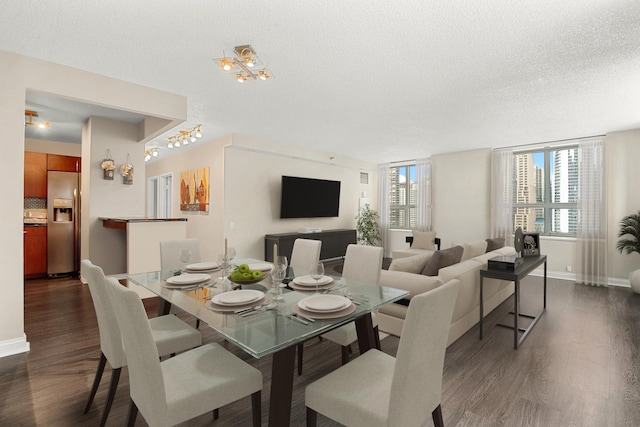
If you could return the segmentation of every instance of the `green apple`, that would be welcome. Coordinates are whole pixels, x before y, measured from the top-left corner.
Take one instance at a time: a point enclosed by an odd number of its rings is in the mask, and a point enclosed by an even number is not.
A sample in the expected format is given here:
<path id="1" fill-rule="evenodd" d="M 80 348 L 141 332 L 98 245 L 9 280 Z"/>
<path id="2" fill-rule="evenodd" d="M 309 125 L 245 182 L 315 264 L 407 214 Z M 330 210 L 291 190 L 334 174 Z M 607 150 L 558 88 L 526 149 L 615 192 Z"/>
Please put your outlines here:
<path id="1" fill-rule="evenodd" d="M 242 274 L 241 272 L 241 280 L 246 281 L 253 279 L 251 273 L 247 272 L 243 272 Z"/>
<path id="2" fill-rule="evenodd" d="M 259 270 L 254 270 L 256 271 L 252 271 L 252 278 L 255 280 L 259 280 L 263 279 L 263 272 Z"/>
<path id="3" fill-rule="evenodd" d="M 240 266 L 239 264 L 238 270 L 242 273 L 248 273 L 250 272 L 250 268 L 248 264 L 241 264 Z"/>
<path id="4" fill-rule="evenodd" d="M 231 274 L 231 280 L 238 281 L 236 280 L 241 280 L 242 276 L 242 272 L 241 274 L 238 270 L 234 270 Z"/>

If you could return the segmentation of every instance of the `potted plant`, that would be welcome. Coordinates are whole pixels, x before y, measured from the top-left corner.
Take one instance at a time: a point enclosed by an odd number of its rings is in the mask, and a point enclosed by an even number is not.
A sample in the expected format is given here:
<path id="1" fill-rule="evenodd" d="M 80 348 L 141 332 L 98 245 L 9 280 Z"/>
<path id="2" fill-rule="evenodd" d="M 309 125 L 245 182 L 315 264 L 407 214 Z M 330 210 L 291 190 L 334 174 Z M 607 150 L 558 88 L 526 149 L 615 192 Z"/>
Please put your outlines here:
<path id="1" fill-rule="evenodd" d="M 368 204 L 361 208 L 356 218 L 357 219 L 356 228 L 359 243 L 365 245 L 376 246 L 381 239 L 381 236 L 378 225 L 379 214 L 374 210 L 370 208 Z"/>
<path id="2" fill-rule="evenodd" d="M 640 254 L 640 211 L 636 214 L 632 214 L 625 217 L 620 221 L 620 230 L 617 236 L 622 239 L 618 240 L 616 247 L 620 253 L 625 252 L 628 254 L 635 252 Z M 629 280 L 633 291 L 640 294 L 640 269 L 630 272 Z"/>

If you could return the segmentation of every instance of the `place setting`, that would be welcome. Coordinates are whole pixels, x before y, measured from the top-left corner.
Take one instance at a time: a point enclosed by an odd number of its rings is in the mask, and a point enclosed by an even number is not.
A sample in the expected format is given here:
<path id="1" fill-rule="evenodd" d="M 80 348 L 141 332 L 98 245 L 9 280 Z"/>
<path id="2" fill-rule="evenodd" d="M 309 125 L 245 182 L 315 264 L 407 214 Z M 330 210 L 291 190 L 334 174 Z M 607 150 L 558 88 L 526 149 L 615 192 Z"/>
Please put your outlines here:
<path id="1" fill-rule="evenodd" d="M 164 287 L 169 289 L 186 290 L 196 289 L 208 285 L 211 279 L 211 275 L 206 273 L 182 273 L 184 274 L 175 275 L 168 278 L 162 285 Z"/>
<path id="2" fill-rule="evenodd" d="M 323 276 L 316 281 L 311 275 L 305 275 L 296 277 L 287 284 L 292 289 L 299 291 L 306 292 L 323 291 L 332 288 L 337 283 L 329 276 Z"/>
<path id="3" fill-rule="evenodd" d="M 212 296 L 210 300 L 206 302 L 205 306 L 209 309 L 214 311 L 226 313 L 232 313 L 242 315 L 266 306 L 268 302 L 264 292 L 252 289 L 243 289 L 239 290 L 233 290 L 220 293 Z"/>
<path id="4" fill-rule="evenodd" d="M 216 262 L 200 262 L 196 263 L 189 264 L 185 266 L 185 272 L 190 273 L 207 273 L 216 272 L 220 270 L 220 265 Z"/>
<path id="5" fill-rule="evenodd" d="M 356 308 L 352 300 L 342 295 L 326 294 L 315 294 L 300 300 L 292 306 L 292 312 L 304 318 L 315 319 L 333 319 L 346 316 L 355 312 Z"/>

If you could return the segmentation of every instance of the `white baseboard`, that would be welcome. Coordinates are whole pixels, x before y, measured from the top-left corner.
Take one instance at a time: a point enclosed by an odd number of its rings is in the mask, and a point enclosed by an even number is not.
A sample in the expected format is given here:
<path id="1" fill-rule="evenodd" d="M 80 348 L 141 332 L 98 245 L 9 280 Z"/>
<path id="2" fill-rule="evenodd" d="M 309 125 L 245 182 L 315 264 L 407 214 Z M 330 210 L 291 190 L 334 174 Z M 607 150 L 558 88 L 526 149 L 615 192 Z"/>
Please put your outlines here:
<path id="1" fill-rule="evenodd" d="M 554 271 L 547 271 L 547 277 L 550 278 L 562 280 L 566 280 L 576 282 L 576 274 L 574 273 Z M 630 284 L 628 279 L 624 279 L 608 277 L 607 282 L 607 286 L 613 286 L 630 288 Z M 536 270 L 529 274 L 532 276 L 543 277 L 543 271 Z"/>
<path id="2" fill-rule="evenodd" d="M 30 351 L 30 343 L 26 339 L 26 335 L 22 335 L 24 337 L 0 342 L 0 358 L 13 355 Z"/>

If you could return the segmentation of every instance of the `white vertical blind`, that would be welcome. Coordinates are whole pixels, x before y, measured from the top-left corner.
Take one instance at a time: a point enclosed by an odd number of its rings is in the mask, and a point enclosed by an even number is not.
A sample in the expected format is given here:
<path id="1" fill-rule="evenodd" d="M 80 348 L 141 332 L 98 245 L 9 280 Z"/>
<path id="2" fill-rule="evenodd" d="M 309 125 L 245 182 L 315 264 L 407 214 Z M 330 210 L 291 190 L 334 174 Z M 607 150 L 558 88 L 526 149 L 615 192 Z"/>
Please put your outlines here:
<path id="1" fill-rule="evenodd" d="M 580 141 L 578 147 L 579 168 L 578 189 L 577 261 L 577 282 L 597 286 L 606 286 L 608 274 L 607 269 L 607 245 L 608 241 L 607 222 L 605 156 L 605 141 L 600 138 Z"/>
<path id="2" fill-rule="evenodd" d="M 384 249 L 385 255 L 386 257 L 389 239 L 390 221 L 390 196 L 389 198 L 390 190 L 390 164 L 388 163 L 378 165 L 378 191 L 379 215 L 381 239 L 381 244 Z"/>
<path id="3" fill-rule="evenodd" d="M 417 186 L 416 209 L 416 228 L 421 231 L 431 231 L 432 226 L 431 217 L 431 164 L 430 159 L 425 158 L 416 160 L 416 181 Z"/>
<path id="4" fill-rule="evenodd" d="M 494 150 L 492 155 L 491 204 L 491 237 L 504 237 L 506 242 L 510 241 L 514 233 L 513 226 L 513 150 L 509 149 Z"/>

